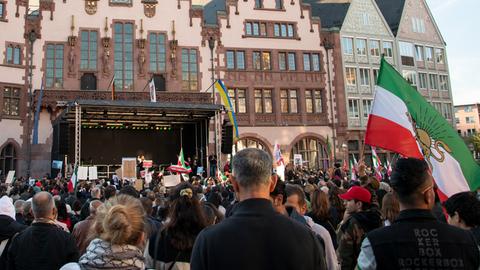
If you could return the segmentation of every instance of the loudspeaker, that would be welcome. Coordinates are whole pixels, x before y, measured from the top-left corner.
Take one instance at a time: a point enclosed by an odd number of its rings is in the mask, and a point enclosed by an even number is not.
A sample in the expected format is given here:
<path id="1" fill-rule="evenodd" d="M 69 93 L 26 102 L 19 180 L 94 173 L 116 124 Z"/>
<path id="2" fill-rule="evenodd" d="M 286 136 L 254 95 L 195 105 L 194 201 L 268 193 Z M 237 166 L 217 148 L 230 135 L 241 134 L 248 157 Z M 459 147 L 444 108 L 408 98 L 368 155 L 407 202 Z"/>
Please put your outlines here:
<path id="1" fill-rule="evenodd" d="M 233 139 L 233 126 L 230 122 L 226 121 L 222 126 L 222 133 L 221 152 L 224 154 L 230 154 L 232 153 Z"/>

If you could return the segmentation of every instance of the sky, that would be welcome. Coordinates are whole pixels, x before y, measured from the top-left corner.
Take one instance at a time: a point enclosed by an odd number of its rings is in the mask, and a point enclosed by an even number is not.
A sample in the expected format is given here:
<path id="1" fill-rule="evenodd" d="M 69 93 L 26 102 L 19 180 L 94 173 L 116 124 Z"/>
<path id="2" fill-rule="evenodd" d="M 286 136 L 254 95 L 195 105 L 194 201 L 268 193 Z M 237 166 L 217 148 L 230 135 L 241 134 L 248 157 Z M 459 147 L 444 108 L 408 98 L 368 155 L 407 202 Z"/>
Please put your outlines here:
<path id="1" fill-rule="evenodd" d="M 480 0 L 427 0 L 427 1 L 435 20 L 446 43 L 447 53 L 447 59 L 449 67 L 451 84 L 454 103 L 456 105 L 480 102 L 480 51 L 477 46 L 480 45 L 480 32 L 478 28 L 480 24 L 480 17 L 478 13 L 480 6 Z"/>
<path id="2" fill-rule="evenodd" d="M 478 13 L 480 9 L 480 0 L 426 0 L 433 14 L 435 20 L 447 45 L 447 59 L 449 67 L 451 84 L 454 103 L 456 105 L 480 102 L 480 49 L 477 48 L 480 44 L 480 32 L 477 27 L 480 25 L 480 17 Z M 38 0 L 33 0 L 33 2 L 38 2 Z"/>

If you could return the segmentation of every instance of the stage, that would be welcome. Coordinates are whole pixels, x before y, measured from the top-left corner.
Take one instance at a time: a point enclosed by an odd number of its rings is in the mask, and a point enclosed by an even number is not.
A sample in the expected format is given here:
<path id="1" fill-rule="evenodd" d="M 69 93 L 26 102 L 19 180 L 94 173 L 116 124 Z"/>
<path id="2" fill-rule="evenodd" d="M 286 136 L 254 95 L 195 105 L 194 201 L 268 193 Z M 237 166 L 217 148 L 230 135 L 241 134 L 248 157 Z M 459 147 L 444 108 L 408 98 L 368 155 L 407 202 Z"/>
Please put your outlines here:
<path id="1" fill-rule="evenodd" d="M 74 164 L 76 160 L 79 164 L 94 165 L 110 165 L 121 164 L 122 158 L 143 156 L 157 165 L 176 163 L 179 151 L 182 146 L 185 159 L 197 157 L 199 163 L 206 166 L 207 160 L 209 133 L 209 119 L 222 109 L 221 105 L 205 104 L 195 104 L 136 101 L 125 101 L 79 100 L 69 104 L 54 122 L 53 131 L 52 160 L 64 160 L 66 155 L 69 164 Z"/>

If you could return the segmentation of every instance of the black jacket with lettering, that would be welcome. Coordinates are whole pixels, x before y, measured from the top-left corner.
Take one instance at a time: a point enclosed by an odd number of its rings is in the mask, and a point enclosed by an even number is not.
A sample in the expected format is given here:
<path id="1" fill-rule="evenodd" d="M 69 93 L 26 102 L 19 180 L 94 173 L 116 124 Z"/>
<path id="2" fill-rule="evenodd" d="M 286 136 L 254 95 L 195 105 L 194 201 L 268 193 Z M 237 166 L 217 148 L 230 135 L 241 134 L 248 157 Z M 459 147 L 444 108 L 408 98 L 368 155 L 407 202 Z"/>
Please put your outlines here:
<path id="1" fill-rule="evenodd" d="M 377 265 L 377 269 L 478 269 L 480 264 L 480 257 L 479 250 L 474 238 L 473 234 L 468 231 L 439 222 L 434 216 L 431 211 L 418 209 L 411 209 L 402 211 L 395 222 L 390 226 L 375 230 L 367 234 L 374 253 Z"/>

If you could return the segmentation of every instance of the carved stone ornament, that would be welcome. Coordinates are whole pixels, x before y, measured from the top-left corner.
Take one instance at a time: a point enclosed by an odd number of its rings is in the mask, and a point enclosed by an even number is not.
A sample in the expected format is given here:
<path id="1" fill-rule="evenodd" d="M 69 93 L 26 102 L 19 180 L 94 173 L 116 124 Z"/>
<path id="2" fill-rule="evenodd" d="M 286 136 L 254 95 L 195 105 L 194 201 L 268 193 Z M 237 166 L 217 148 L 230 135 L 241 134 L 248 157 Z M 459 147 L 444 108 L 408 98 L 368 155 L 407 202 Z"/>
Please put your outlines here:
<path id="1" fill-rule="evenodd" d="M 140 50 L 139 54 L 138 55 L 138 63 L 139 69 L 138 69 L 140 77 L 145 75 L 145 61 L 146 63 L 145 47 L 146 39 L 138 39 L 137 42 L 138 47 Z"/>
<path id="2" fill-rule="evenodd" d="M 108 37 L 103 37 L 102 40 L 102 44 L 104 49 L 102 55 L 102 69 L 104 77 L 108 77 L 110 74 L 110 38 Z"/>
<path id="3" fill-rule="evenodd" d="M 142 0 L 142 2 L 144 6 L 144 13 L 146 17 L 151 18 L 155 16 L 156 12 L 156 6 L 158 3 L 158 1 L 156 0 Z"/>
<path id="4" fill-rule="evenodd" d="M 97 11 L 97 4 L 98 0 L 85 0 L 85 9 L 86 13 L 90 15 L 94 15 Z"/>
<path id="5" fill-rule="evenodd" d="M 176 39 L 170 41 L 170 62 L 171 60 L 172 68 L 171 77 L 175 79 L 177 75 L 176 72 L 176 67 L 177 61 L 176 56 L 178 44 L 178 40 L 174 40 Z"/>
<path id="6" fill-rule="evenodd" d="M 144 4 L 144 13 L 146 17 L 151 18 L 155 16 L 156 10 L 156 4 Z"/>

